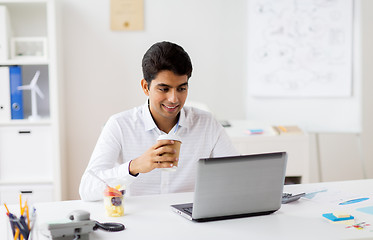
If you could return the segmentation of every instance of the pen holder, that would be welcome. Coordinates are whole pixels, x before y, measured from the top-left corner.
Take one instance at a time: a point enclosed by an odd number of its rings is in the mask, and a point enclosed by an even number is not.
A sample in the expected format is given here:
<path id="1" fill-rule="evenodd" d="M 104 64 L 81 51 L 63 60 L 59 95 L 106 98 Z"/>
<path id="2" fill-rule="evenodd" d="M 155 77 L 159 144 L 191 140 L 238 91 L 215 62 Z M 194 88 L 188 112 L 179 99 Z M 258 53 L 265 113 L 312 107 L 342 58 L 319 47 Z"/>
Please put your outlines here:
<path id="1" fill-rule="evenodd" d="M 30 222 L 29 226 L 27 223 L 27 219 L 23 216 L 22 216 L 19 218 L 18 218 L 12 214 L 9 214 L 10 229 L 11 229 L 12 238 L 7 237 L 9 238 L 7 239 L 18 239 L 20 240 L 22 235 L 24 240 L 31 240 L 32 238 L 32 227 L 34 223 L 34 220 L 30 221 Z M 30 230 L 29 228 L 30 225 Z"/>

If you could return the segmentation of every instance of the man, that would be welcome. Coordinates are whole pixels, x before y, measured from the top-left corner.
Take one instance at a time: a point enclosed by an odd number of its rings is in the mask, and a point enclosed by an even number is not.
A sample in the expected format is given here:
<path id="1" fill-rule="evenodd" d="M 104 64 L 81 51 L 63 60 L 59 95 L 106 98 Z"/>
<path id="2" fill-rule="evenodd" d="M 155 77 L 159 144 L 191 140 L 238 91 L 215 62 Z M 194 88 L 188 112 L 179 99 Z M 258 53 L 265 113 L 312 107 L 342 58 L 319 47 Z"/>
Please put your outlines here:
<path id="1" fill-rule="evenodd" d="M 142 65 L 144 78 L 141 82 L 142 90 L 148 98 L 145 105 L 113 115 L 108 121 L 103 129 L 86 170 L 82 177 L 79 192 L 82 199 L 89 201 L 102 199 L 105 185 L 89 173 L 90 170 L 112 186 L 119 184 L 125 185 L 129 194 L 134 195 L 154 194 L 178 192 L 194 191 L 196 161 L 201 158 L 235 155 L 237 154 L 222 126 L 214 119 L 210 113 L 191 107 L 184 107 L 188 92 L 188 82 L 192 72 L 192 65 L 189 57 L 182 47 L 170 42 L 160 42 L 153 45 L 144 55 Z M 177 134 L 182 140 L 179 160 L 165 153 L 174 153 L 172 140 L 165 140 L 157 141 L 158 136 L 169 132 Z M 171 168 L 174 161 L 178 161 L 178 169 L 174 172 L 161 171 L 162 168 Z"/>

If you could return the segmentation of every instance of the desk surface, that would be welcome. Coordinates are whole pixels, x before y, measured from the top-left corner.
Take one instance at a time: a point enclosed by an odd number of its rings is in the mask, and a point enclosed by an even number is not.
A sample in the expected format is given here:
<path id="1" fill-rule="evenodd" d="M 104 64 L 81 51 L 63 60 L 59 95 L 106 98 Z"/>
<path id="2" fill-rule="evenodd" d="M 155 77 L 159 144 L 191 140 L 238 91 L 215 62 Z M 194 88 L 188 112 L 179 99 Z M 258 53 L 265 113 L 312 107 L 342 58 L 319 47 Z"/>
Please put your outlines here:
<path id="1" fill-rule="evenodd" d="M 285 185 L 285 192 L 295 193 L 306 192 L 328 189 L 325 193 L 330 199 L 326 200 L 304 199 L 288 204 L 282 205 L 281 209 L 270 215 L 202 223 L 189 221 L 173 212 L 169 206 L 173 204 L 191 202 L 193 198 L 193 193 L 185 193 L 134 197 L 130 197 L 125 200 L 125 216 L 117 218 L 110 218 L 105 216 L 102 202 L 67 201 L 36 204 L 38 215 L 38 225 L 47 222 L 54 222 L 62 220 L 73 210 L 81 209 L 89 211 L 92 219 L 102 222 L 121 222 L 126 226 L 127 230 L 117 233 L 109 233 L 98 230 L 90 234 L 90 239 L 189 239 L 229 239 L 233 237 L 237 239 L 358 239 L 373 239 L 373 227 L 369 226 L 362 230 L 354 228 L 346 228 L 347 225 L 330 223 L 322 217 L 323 213 L 331 212 L 337 210 L 342 210 L 351 214 L 360 222 L 365 222 L 373 225 L 373 215 L 356 211 L 356 207 L 373 206 L 372 196 L 373 180 L 359 180 L 355 181 L 294 185 Z M 333 201 L 345 194 L 350 195 L 371 197 L 368 201 L 343 206 L 339 206 Z M 0 211 L 1 235 L 9 229 L 5 214 L 5 210 L 2 205 Z M 11 209 L 17 207 L 11 205 Z M 47 239 L 41 237 L 37 239 Z"/>

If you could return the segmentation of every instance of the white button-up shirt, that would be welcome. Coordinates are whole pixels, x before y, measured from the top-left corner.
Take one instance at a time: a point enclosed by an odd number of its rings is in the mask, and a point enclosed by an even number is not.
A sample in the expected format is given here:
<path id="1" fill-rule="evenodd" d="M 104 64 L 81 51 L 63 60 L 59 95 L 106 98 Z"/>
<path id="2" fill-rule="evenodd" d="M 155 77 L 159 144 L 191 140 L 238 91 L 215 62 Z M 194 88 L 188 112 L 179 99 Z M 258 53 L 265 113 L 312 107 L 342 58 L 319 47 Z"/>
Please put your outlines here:
<path id="1" fill-rule="evenodd" d="M 87 172 L 91 169 L 98 176 L 103 179 L 113 187 L 119 184 L 126 186 L 127 194 L 134 195 L 142 195 L 194 191 L 196 168 L 196 162 L 201 158 L 219 157 L 237 155 L 237 153 L 224 129 L 218 121 L 216 121 L 210 113 L 191 107 L 184 106 L 180 112 L 179 125 L 177 133 L 182 142 L 177 170 L 173 172 L 162 171 L 162 169 L 155 169 L 149 173 L 139 174 L 136 178 L 129 173 L 129 162 L 134 159 L 140 156 L 152 146 L 156 143 L 157 138 L 164 133 L 158 128 L 153 119 L 147 103 L 142 106 L 113 115 L 105 125 L 96 145 L 87 168 L 82 177 L 79 190 L 80 195 L 83 200 L 91 201 L 102 199 L 105 186 L 106 185 Z M 175 125 L 171 132 L 175 131 L 176 125 Z"/>

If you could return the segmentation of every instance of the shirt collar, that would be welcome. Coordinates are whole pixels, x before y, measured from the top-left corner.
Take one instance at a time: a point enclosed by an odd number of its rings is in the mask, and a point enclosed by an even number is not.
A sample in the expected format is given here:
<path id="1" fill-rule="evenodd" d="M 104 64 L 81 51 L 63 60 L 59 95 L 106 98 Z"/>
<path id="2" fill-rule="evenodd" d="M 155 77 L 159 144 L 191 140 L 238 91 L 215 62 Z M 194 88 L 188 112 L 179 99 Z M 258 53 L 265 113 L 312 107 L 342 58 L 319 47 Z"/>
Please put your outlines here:
<path id="1" fill-rule="evenodd" d="M 145 104 L 143 105 L 143 109 L 142 114 L 143 112 L 143 117 L 145 129 L 145 131 L 149 131 L 150 130 L 155 129 L 159 130 L 153 119 L 149 109 L 148 102 L 149 100 L 147 99 Z M 186 115 L 184 107 L 183 107 L 180 112 L 179 125 L 179 129 L 182 127 L 187 128 L 188 126 L 188 122 L 186 118 Z"/>
<path id="2" fill-rule="evenodd" d="M 188 122 L 186 118 L 185 108 L 183 107 L 180 112 L 179 125 L 179 129 L 180 127 L 184 128 L 187 128 L 188 126 Z"/>
<path id="3" fill-rule="evenodd" d="M 145 131 L 153 130 L 151 129 L 157 128 L 157 127 L 151 115 L 148 104 L 148 99 L 147 99 L 145 104 L 143 105 L 143 109 L 142 114 L 143 112 L 143 117 L 145 129 Z"/>

